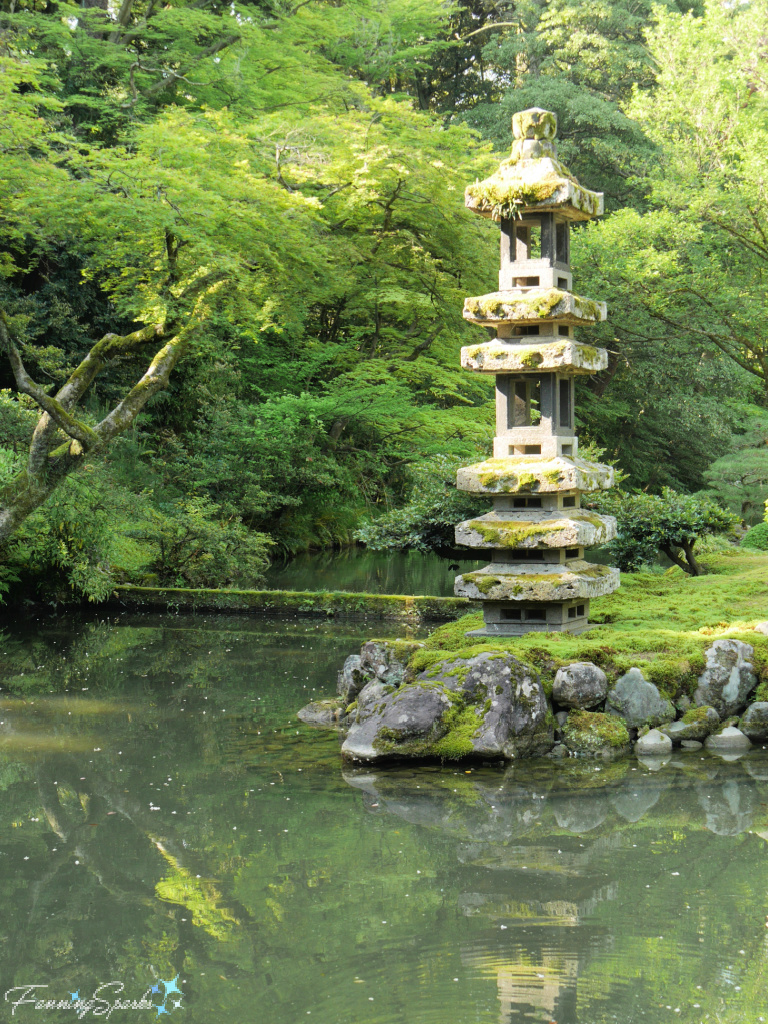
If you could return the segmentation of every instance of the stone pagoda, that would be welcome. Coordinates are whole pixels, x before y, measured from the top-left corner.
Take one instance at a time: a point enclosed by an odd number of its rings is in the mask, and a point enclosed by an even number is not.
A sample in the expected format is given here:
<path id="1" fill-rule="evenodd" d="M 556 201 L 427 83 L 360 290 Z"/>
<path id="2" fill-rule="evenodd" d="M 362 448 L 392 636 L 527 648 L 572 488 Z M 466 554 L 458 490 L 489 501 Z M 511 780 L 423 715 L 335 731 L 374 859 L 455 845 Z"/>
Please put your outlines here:
<path id="1" fill-rule="evenodd" d="M 499 291 L 465 300 L 464 318 L 496 333 L 493 339 L 461 349 L 462 367 L 496 376 L 496 434 L 492 459 L 458 470 L 457 485 L 460 490 L 490 495 L 494 510 L 455 527 L 456 544 L 489 552 L 490 565 L 456 578 L 455 595 L 483 602 L 484 627 L 468 636 L 520 635 L 532 631 L 568 631 L 576 634 L 588 628 L 589 599 L 613 592 L 619 585 L 619 570 L 584 561 L 584 549 L 610 541 L 616 534 L 615 518 L 581 510 L 581 494 L 613 487 L 613 468 L 579 458 L 574 421 L 574 379 L 577 374 L 593 374 L 607 367 L 607 351 L 578 342 L 573 328 L 606 319 L 606 304 L 573 294 L 569 247 L 570 223 L 589 220 L 603 213 L 603 195 L 584 189 L 558 160 L 554 141 L 557 127 L 556 114 L 536 108 L 514 114 L 512 154 L 491 177 L 466 189 L 466 207 L 501 224 Z"/>

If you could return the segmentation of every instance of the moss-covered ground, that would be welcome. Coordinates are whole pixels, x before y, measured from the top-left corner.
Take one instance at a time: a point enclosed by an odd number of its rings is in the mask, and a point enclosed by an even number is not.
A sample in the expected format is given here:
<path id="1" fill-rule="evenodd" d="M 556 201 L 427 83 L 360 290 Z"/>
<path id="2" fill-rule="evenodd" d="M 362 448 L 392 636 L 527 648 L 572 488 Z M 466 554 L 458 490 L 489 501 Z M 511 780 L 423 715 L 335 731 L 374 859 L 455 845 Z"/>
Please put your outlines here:
<path id="1" fill-rule="evenodd" d="M 531 633 L 524 637 L 468 641 L 465 632 L 482 626 L 482 615 L 476 612 L 439 628 L 428 637 L 425 647 L 411 656 L 411 669 L 423 670 L 448 652 L 460 657 L 487 651 L 507 651 L 538 668 L 548 693 L 558 667 L 576 661 L 590 661 L 600 666 L 614 679 L 635 664 L 669 699 L 692 693 L 705 663 L 705 652 L 715 639 L 728 638 L 740 639 L 755 647 L 755 663 L 760 679 L 758 698 L 768 700 L 768 637 L 753 630 L 755 623 L 768 620 L 768 554 L 739 551 L 714 554 L 705 558 L 706 576 L 689 577 L 676 567 L 665 572 L 622 573 L 621 588 L 610 596 L 590 601 L 590 619 L 596 625 L 578 637 L 563 633 Z"/>

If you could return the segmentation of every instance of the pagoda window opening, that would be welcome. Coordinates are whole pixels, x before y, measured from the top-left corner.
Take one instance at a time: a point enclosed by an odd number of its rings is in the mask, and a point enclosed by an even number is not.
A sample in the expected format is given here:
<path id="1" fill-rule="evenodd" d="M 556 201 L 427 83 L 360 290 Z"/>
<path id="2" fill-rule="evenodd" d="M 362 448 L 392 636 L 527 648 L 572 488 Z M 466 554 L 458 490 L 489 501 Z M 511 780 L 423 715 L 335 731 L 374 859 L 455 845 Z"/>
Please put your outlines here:
<path id="1" fill-rule="evenodd" d="M 542 231 L 540 222 L 529 222 L 515 225 L 515 236 L 516 240 L 515 251 L 515 261 L 523 261 L 541 258 Z"/>
<path id="2" fill-rule="evenodd" d="M 530 607 L 524 610 L 524 616 L 526 621 L 545 622 L 546 620 L 546 609 L 543 607 Z"/>
<path id="3" fill-rule="evenodd" d="M 500 611 L 500 619 L 503 621 L 522 621 L 522 609 L 518 608 L 502 608 Z"/>
<path id="4" fill-rule="evenodd" d="M 518 427 L 530 426 L 539 420 L 540 388 L 539 381 L 522 381 L 518 380 L 513 383 L 508 403 L 507 429 Z"/>

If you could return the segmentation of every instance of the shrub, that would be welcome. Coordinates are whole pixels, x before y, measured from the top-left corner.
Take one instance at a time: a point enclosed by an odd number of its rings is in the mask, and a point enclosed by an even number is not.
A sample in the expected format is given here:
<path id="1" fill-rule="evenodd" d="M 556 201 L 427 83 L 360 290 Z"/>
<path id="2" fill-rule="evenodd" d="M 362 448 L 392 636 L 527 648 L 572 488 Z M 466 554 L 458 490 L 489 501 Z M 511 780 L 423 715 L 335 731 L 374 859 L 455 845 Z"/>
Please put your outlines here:
<path id="1" fill-rule="evenodd" d="M 727 532 L 740 520 L 738 516 L 723 509 L 710 499 L 699 495 L 684 495 L 665 487 L 660 495 L 640 493 L 632 494 L 614 491 L 590 496 L 583 504 L 600 512 L 616 515 L 618 524 L 618 537 L 608 546 L 620 569 L 633 572 L 655 559 L 657 552 L 661 551 L 686 572 L 692 575 L 699 575 L 703 572 L 694 555 L 694 547 L 699 537 Z"/>
<path id="2" fill-rule="evenodd" d="M 741 541 L 741 546 L 743 547 L 757 550 L 768 551 L 768 522 L 762 522 L 749 529 Z"/>

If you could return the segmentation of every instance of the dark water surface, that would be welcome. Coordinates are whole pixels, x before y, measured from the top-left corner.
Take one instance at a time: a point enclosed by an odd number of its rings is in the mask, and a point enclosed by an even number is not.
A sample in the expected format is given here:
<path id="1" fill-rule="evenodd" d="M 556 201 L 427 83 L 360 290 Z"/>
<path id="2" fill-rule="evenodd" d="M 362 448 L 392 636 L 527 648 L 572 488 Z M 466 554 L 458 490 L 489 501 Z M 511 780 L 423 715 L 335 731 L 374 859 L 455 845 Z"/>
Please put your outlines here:
<path id="1" fill-rule="evenodd" d="M 489 559 L 462 559 L 458 571 L 455 562 L 432 553 L 410 552 L 378 552 L 359 547 L 351 547 L 336 551 L 323 551 L 300 554 L 283 564 L 276 562 L 267 573 L 266 586 L 273 589 L 318 591 L 323 589 L 386 594 L 453 596 L 454 581 L 459 572 L 470 572 L 486 565 Z"/>
<path id="2" fill-rule="evenodd" d="M 699 753 L 674 757 L 666 765 L 527 762 L 508 769 L 442 767 L 358 771 L 342 766 L 336 735 L 298 724 L 294 712 L 311 696 L 330 695 L 342 658 L 380 627 L 222 617 L 125 616 L 112 622 L 60 619 L 7 626 L 0 648 L 0 1021 L 76 1021 L 76 1012 L 1 1001 L 13 986 L 47 985 L 46 999 L 83 1000 L 101 983 L 120 982 L 135 1000 L 154 984 L 153 1008 L 115 1010 L 110 1021 L 156 1020 L 159 1008 L 188 1024 L 484 1024 L 704 1021 L 758 1023 L 767 1014 L 768 752 L 757 750 L 735 763 Z M 25 698 L 5 696 L 10 680 L 27 688 Z M 159 984 L 177 977 L 181 996 Z"/>

